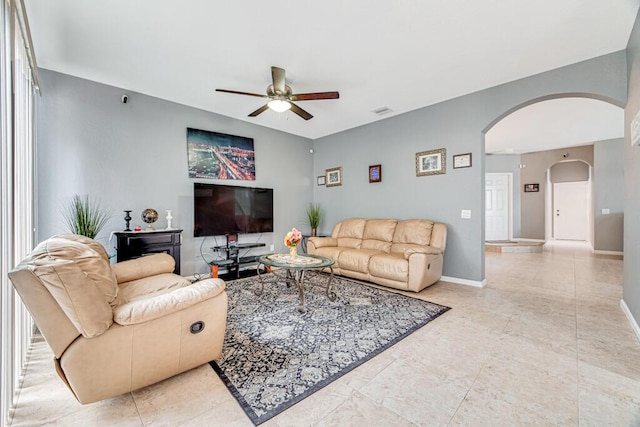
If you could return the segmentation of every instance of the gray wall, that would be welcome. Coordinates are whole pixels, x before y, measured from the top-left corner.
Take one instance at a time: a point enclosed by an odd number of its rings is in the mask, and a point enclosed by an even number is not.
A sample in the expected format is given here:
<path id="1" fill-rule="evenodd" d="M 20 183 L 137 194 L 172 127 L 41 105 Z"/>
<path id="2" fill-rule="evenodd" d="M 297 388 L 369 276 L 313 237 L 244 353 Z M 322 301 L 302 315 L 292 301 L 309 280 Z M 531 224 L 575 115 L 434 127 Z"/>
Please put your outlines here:
<path id="1" fill-rule="evenodd" d="M 521 162 L 521 156 L 518 154 L 487 154 L 485 157 L 485 173 L 512 173 L 513 177 L 513 186 L 512 190 L 513 206 L 513 237 L 517 238 L 521 237 L 521 194 L 520 189 L 521 185 L 520 176 L 520 170 L 519 166 Z"/>
<path id="2" fill-rule="evenodd" d="M 525 166 L 521 171 L 521 228 L 521 238 L 545 240 L 545 211 L 546 189 L 546 174 L 548 169 L 556 163 L 569 159 L 575 160 L 580 159 L 593 166 L 593 145 L 521 154 L 521 161 Z M 524 192 L 524 185 L 534 183 L 539 184 L 539 192 Z M 567 152 L 568 157 L 562 157 Z"/>
<path id="3" fill-rule="evenodd" d="M 625 180 L 624 257 L 624 285 L 623 298 L 635 319 L 636 323 L 640 323 L 640 261 L 640 223 L 638 219 L 640 211 L 640 164 L 640 146 L 631 147 L 631 140 L 630 125 L 632 120 L 640 110 L 640 17 L 637 17 L 627 49 L 628 77 L 628 103 L 625 109 L 624 175 Z"/>
<path id="4" fill-rule="evenodd" d="M 624 138 L 605 141 L 599 141 L 594 144 L 594 164 L 593 177 L 594 199 L 594 249 L 600 251 L 623 252 L 624 192 Z M 609 209 L 610 214 L 602 214 L 602 209 Z"/>
<path id="5" fill-rule="evenodd" d="M 166 209 L 174 209 L 174 225 L 185 228 L 183 271 L 198 271 L 197 253 L 201 242 L 189 236 L 192 226 L 192 181 L 186 177 L 185 127 L 193 127 L 255 138 L 258 181 L 240 184 L 275 188 L 276 215 L 275 234 L 262 237 L 281 249 L 281 237 L 290 226 L 304 226 L 304 207 L 313 199 L 325 208 L 327 216 L 319 231 L 328 233 L 335 222 L 350 216 L 411 218 L 428 218 L 447 223 L 449 230 L 444 271 L 446 276 L 477 281 L 484 280 L 484 134 L 494 123 L 513 110 L 533 101 L 564 94 L 588 94 L 622 104 L 626 101 L 626 54 L 622 51 L 485 90 L 313 141 L 314 155 L 309 154 L 311 141 L 210 113 L 134 93 L 128 105 L 119 102 L 123 90 L 42 70 L 44 97 L 38 100 L 39 220 L 39 239 L 64 230 L 58 208 L 60 201 L 77 194 L 93 194 L 118 215 L 123 209 L 133 209 L 134 215 L 151 206 L 163 215 Z M 415 153 L 436 148 L 447 148 L 447 173 L 443 175 L 415 177 Z M 315 185 L 315 176 L 334 166 L 343 166 L 344 186 L 330 188 Z M 473 168 L 452 169 L 451 155 L 468 152 L 473 154 Z M 383 183 L 368 183 L 368 165 L 383 164 Z M 123 229 L 123 221 L 116 216 L 109 224 L 103 238 L 111 231 Z M 471 220 L 460 219 L 460 209 L 471 209 Z M 284 163 L 296 165 L 286 172 L 278 170 Z"/>
<path id="6" fill-rule="evenodd" d="M 319 139 L 314 141 L 314 171 L 320 176 L 328 167 L 343 166 L 344 184 L 339 187 L 315 187 L 315 201 L 325 206 L 327 219 L 320 231 L 328 233 L 332 224 L 345 218 L 357 216 L 368 217 L 427 218 L 448 224 L 448 236 L 444 267 L 444 276 L 480 282 L 484 279 L 484 134 L 499 120 L 516 109 L 533 101 L 564 94 L 588 94 L 624 105 L 627 96 L 625 51 L 621 51 L 488 89 Z M 415 153 L 437 148 L 447 148 L 447 173 L 442 175 L 415 177 Z M 473 154 L 473 168 L 452 169 L 452 155 L 468 152 Z M 384 182 L 368 184 L 368 165 L 382 163 Z M 472 219 L 460 219 L 460 209 L 471 209 Z"/>
<path id="7" fill-rule="evenodd" d="M 274 233 L 242 235 L 240 241 L 261 241 L 283 250 L 282 236 L 294 225 L 306 231 L 305 208 L 313 199 L 312 185 L 316 183 L 311 171 L 313 167 L 310 140 L 144 95 L 45 70 L 39 70 L 43 96 L 37 100 L 38 232 L 38 240 L 66 231 L 59 208 L 61 203 L 68 200 L 75 194 L 88 194 L 116 213 L 99 237 L 111 254 L 115 252 L 108 243 L 109 232 L 124 229 L 123 209 L 133 209 L 132 225 L 144 223 L 140 220 L 141 210 L 155 208 L 161 216 L 155 228 L 166 228 L 165 210 L 173 210 L 173 226 L 183 228 L 182 274 L 207 271 L 207 267 L 199 256 L 203 238 L 193 239 L 193 179 L 188 178 L 187 165 L 186 128 L 190 127 L 253 138 L 256 157 L 256 181 L 240 181 L 197 180 L 206 182 L 274 188 Z M 202 246 L 205 250 L 214 244 L 214 238 L 207 238 Z M 119 99 L 124 92 L 129 93 L 129 102 L 123 105 Z"/>

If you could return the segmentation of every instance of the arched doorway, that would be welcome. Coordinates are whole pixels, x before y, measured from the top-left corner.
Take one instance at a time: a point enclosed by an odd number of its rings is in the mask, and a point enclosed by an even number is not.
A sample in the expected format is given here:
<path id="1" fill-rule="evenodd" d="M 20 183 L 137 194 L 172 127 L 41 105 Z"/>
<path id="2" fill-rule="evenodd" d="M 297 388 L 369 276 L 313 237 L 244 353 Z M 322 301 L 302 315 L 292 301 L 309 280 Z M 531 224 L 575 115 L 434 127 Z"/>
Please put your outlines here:
<path id="1" fill-rule="evenodd" d="M 512 197 L 514 238 L 525 238 L 544 241 L 553 234 L 551 227 L 553 217 L 547 211 L 547 206 L 552 206 L 552 202 L 549 198 L 553 193 L 552 188 L 548 189 L 548 169 L 556 163 L 571 159 L 562 158 L 562 152 L 556 152 L 554 158 L 532 164 L 522 161 L 510 161 L 512 169 L 496 170 L 490 168 L 489 156 L 485 156 L 485 173 L 508 172 L 513 174 L 513 190 Z M 491 122 L 483 131 L 482 138 L 487 154 L 491 153 L 486 141 L 491 139 L 491 131 L 499 128 L 501 123 L 506 123 L 512 115 L 517 116 L 524 110 L 533 109 L 554 100 L 570 100 L 577 99 L 598 106 L 604 111 L 613 111 L 615 117 L 619 117 L 618 131 L 621 138 L 623 133 L 623 114 L 622 103 L 610 98 L 582 93 L 567 93 L 546 96 L 530 100 L 510 109 Z M 607 113 L 584 118 L 580 111 L 556 109 L 553 115 L 546 117 L 547 122 L 538 125 L 542 130 L 547 131 L 545 123 L 560 124 L 565 117 L 574 118 L 574 123 L 587 123 L 583 126 L 568 125 L 565 134 L 582 133 L 581 140 L 569 141 L 566 145 L 572 147 L 581 143 L 587 145 L 608 138 L 606 133 L 599 133 L 599 127 L 594 127 L 602 116 L 606 118 Z M 504 157 L 512 154 L 516 157 L 527 151 L 520 151 L 516 148 L 506 148 L 499 155 Z M 532 232 L 526 220 L 527 215 L 521 215 L 521 212 L 526 212 L 530 218 L 532 212 L 538 212 Z M 524 178 L 520 183 L 520 176 L 532 175 L 521 171 L 530 172 L 532 168 L 538 168 L 539 175 L 536 179 Z M 537 131 L 536 127 L 521 126 L 525 132 Z M 553 150 L 540 142 L 541 150 Z M 553 138 L 543 132 L 544 142 Z M 483 225 L 486 233 L 486 197 L 485 201 L 485 220 Z M 535 192 L 526 192 L 525 187 L 535 188 Z M 586 163 L 591 163 L 593 159 L 587 159 Z M 536 151 L 535 147 L 530 151 Z"/>

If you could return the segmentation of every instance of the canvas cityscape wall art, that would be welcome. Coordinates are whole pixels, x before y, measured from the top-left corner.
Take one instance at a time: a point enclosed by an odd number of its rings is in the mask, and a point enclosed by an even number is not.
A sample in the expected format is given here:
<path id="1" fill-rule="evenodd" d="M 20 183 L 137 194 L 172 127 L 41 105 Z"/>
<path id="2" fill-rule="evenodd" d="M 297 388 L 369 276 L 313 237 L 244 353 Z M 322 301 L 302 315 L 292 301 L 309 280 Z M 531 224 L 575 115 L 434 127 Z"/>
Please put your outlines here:
<path id="1" fill-rule="evenodd" d="M 231 180 L 255 180 L 255 161 L 254 142 L 252 138 L 237 136 L 202 130 L 187 128 L 188 168 L 190 178 L 201 178 Z"/>

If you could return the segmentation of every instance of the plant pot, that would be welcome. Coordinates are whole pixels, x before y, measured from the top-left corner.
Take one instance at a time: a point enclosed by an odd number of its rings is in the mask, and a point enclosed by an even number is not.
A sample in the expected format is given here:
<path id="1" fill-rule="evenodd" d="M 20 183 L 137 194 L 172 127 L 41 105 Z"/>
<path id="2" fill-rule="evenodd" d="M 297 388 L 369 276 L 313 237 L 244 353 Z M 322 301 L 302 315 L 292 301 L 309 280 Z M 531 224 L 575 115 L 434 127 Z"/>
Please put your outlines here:
<path id="1" fill-rule="evenodd" d="M 316 228 L 312 228 L 311 231 L 311 236 L 314 237 L 317 235 L 317 230 Z"/>

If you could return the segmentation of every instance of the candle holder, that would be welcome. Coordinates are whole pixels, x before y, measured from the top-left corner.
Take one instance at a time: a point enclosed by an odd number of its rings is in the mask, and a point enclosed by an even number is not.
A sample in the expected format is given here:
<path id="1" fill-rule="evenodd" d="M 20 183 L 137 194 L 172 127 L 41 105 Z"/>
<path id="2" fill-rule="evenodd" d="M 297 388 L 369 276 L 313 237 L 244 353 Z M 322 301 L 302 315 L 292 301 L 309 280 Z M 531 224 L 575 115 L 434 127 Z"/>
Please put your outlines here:
<path id="1" fill-rule="evenodd" d="M 126 223 L 125 230 L 123 231 L 131 231 L 130 226 L 130 222 L 132 218 L 130 215 L 132 211 L 130 210 L 125 210 L 125 215 L 124 219 Z"/>

